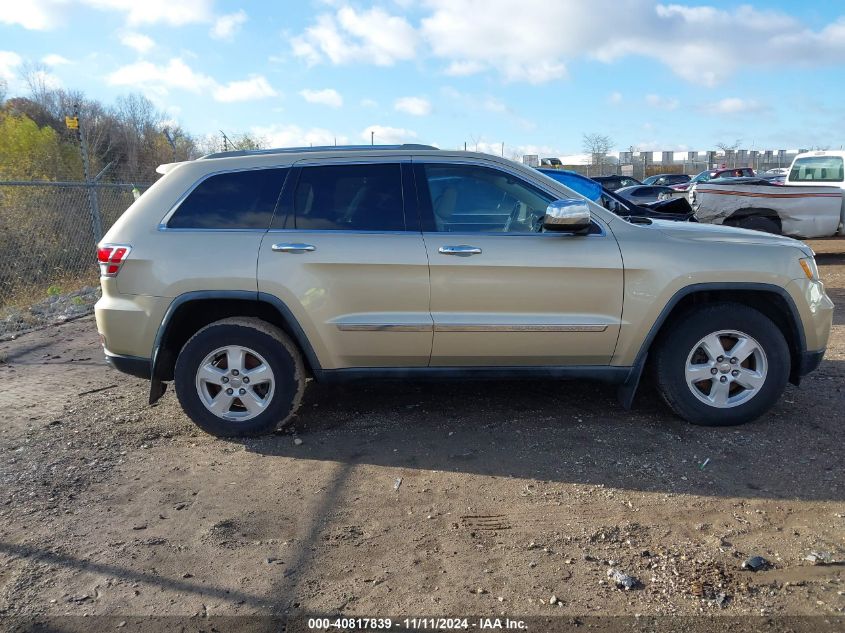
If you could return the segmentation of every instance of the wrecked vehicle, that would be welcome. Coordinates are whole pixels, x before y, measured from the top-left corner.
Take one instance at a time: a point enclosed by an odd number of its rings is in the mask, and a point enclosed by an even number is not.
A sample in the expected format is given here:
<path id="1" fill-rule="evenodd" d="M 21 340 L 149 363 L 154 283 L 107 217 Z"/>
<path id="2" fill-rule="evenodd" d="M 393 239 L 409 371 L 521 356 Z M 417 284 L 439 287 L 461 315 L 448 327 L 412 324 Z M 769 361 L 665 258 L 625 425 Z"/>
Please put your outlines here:
<path id="1" fill-rule="evenodd" d="M 601 205 L 605 208 L 619 216 L 627 219 L 636 218 L 646 218 L 679 221 L 696 221 L 691 208 L 685 198 L 669 198 L 652 202 L 640 202 L 623 197 L 616 192 L 605 189 L 597 181 L 568 170 L 562 170 L 539 168 L 538 171 L 567 186 L 586 198 Z M 664 189 L 669 189 L 664 187 L 658 187 Z"/>
<path id="2" fill-rule="evenodd" d="M 845 205 L 842 200 L 845 189 L 845 152 L 817 151 L 797 155 L 783 185 L 756 180 L 726 179 L 697 184 L 691 190 L 689 196 L 696 218 L 701 222 L 727 225 L 806 239 L 845 235 Z"/>

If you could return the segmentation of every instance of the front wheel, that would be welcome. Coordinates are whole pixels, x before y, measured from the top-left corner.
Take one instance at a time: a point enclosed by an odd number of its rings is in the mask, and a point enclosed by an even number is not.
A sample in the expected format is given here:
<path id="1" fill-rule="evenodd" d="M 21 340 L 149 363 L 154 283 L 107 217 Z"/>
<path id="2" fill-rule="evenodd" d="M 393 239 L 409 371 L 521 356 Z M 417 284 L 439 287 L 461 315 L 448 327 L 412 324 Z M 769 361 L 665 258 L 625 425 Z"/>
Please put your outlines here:
<path id="1" fill-rule="evenodd" d="M 660 394 L 674 412 L 691 423 L 709 426 L 724 426 L 740 424 L 756 419 L 771 408 L 783 392 L 789 376 L 791 356 L 783 333 L 768 317 L 756 310 L 741 304 L 720 303 L 692 311 L 681 318 L 660 344 L 655 355 L 655 370 Z"/>
<path id="2" fill-rule="evenodd" d="M 305 374 L 301 354 L 291 340 L 275 326 L 255 318 L 230 318 L 215 322 L 199 330 L 183 347 L 177 359 L 175 370 L 175 391 L 185 413 L 201 428 L 210 434 L 223 437 L 256 435 L 269 432 L 290 419 L 298 407 L 305 389 Z"/>

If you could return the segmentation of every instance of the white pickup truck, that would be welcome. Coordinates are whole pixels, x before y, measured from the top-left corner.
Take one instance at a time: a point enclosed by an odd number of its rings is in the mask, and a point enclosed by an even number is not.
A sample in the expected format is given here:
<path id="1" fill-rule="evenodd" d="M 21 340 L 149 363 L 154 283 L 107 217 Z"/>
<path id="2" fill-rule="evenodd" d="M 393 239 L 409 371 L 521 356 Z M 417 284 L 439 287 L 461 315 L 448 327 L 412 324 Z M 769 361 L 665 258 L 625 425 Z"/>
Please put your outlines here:
<path id="1" fill-rule="evenodd" d="M 689 200 L 697 219 L 702 222 L 730 225 L 807 239 L 845 235 L 845 151 L 814 151 L 798 154 L 794 159 L 783 186 L 779 185 L 715 180 L 695 185 L 690 191 Z"/>

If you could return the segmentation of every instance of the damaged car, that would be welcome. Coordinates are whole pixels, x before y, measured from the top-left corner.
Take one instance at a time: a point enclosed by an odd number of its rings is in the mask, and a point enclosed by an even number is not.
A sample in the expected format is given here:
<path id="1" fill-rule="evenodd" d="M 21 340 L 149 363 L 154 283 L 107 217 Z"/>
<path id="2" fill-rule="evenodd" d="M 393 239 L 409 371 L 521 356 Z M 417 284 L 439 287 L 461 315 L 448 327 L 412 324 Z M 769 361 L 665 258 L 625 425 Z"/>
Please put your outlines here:
<path id="1" fill-rule="evenodd" d="M 845 235 L 845 202 L 842 197 L 845 186 L 845 151 L 814 151 L 797 155 L 782 185 L 765 179 L 745 178 L 727 178 L 694 185 L 689 194 L 690 203 L 697 219 L 702 222 L 732 226 L 807 239 Z"/>

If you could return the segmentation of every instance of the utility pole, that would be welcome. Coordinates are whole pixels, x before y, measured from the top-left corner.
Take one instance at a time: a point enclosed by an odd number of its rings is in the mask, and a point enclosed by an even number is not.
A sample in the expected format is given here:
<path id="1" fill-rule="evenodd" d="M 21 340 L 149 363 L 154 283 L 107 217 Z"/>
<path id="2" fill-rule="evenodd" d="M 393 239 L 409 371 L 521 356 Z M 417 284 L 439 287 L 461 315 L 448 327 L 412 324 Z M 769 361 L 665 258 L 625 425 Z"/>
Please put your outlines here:
<path id="1" fill-rule="evenodd" d="M 103 235 L 101 218 L 99 210 L 98 201 L 96 190 L 90 176 L 90 168 L 87 142 L 83 131 L 83 127 L 80 122 L 79 109 L 79 104 L 74 104 L 74 118 L 76 121 L 76 128 L 77 138 L 80 144 L 80 148 L 83 164 L 83 170 L 89 201 L 89 210 L 91 218 L 92 231 L 95 243 L 99 242 Z"/>
<path id="2" fill-rule="evenodd" d="M 371 130 L 371 146 L 375 145 L 374 144 L 374 130 Z"/>
<path id="3" fill-rule="evenodd" d="M 504 142 L 502 142 L 501 145 L 501 155 L 503 158 L 504 154 Z"/>
<path id="4" fill-rule="evenodd" d="M 163 130 L 163 133 L 167 141 L 171 147 L 172 151 L 173 163 L 177 162 L 177 150 L 175 142 L 170 132 L 169 128 L 165 127 Z"/>

